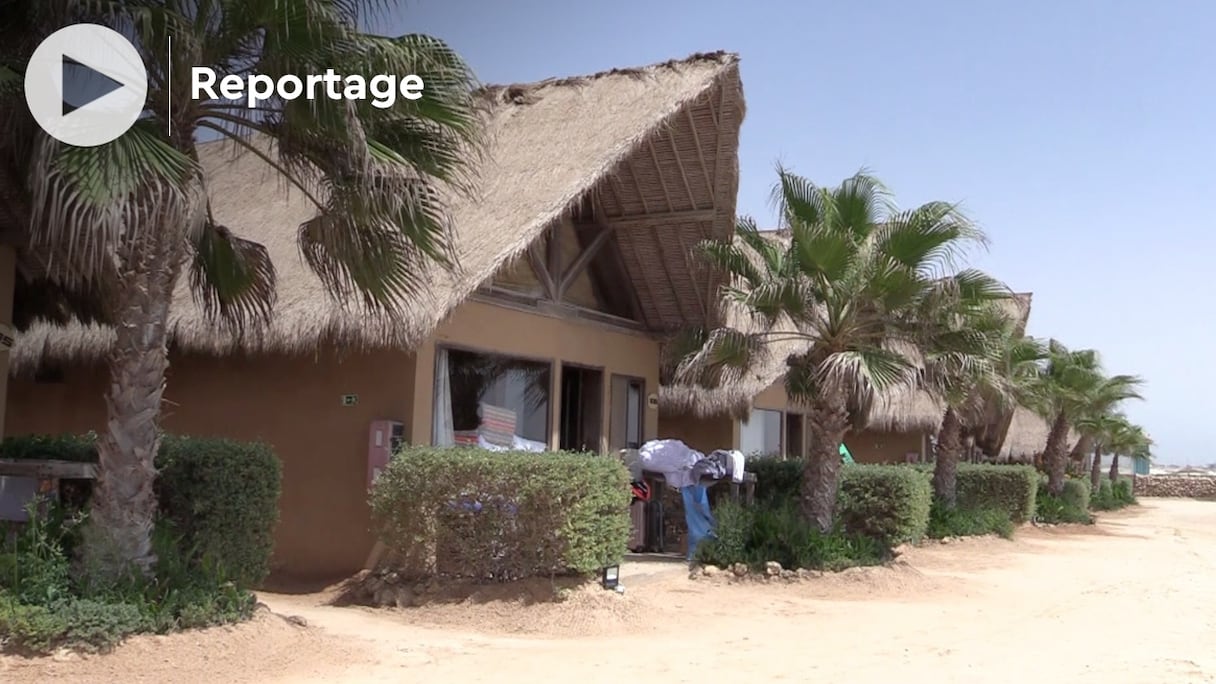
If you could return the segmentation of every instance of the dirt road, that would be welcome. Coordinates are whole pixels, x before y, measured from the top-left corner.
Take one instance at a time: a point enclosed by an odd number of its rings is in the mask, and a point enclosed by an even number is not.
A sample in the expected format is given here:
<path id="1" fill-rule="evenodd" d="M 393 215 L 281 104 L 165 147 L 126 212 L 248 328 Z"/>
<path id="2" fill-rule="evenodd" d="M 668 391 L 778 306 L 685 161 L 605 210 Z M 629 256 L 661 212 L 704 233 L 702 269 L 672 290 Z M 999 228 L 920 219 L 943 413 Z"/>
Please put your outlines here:
<path id="1" fill-rule="evenodd" d="M 1104 516 L 1095 528 L 1023 529 L 1016 540 L 982 539 L 912 549 L 894 567 L 860 570 L 793 585 L 726 584 L 688 578 L 684 570 L 631 567 L 624 570 L 625 596 L 590 590 L 559 604 L 525 605 L 518 602 L 483 602 L 394 611 L 329 607 L 320 596 L 265 595 L 261 598 L 278 614 L 304 617 L 304 628 L 267 612 L 248 625 L 199 633 L 135 639 L 108 656 L 0 661 L 0 681 L 123 682 L 217 681 L 231 682 L 532 682 L 555 678 L 587 684 L 730 681 L 967 682 L 1169 683 L 1216 682 L 1216 503 L 1149 499 L 1138 509 Z"/>

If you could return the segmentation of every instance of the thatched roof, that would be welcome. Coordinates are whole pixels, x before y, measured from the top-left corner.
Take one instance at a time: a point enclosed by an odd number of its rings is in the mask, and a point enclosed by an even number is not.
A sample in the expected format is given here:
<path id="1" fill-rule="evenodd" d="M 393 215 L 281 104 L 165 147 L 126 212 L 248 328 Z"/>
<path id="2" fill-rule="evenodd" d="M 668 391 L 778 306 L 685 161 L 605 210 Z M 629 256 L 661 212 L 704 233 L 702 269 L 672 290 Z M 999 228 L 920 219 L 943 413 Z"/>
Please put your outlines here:
<path id="1" fill-rule="evenodd" d="M 659 393 L 660 409 L 667 412 L 705 417 L 722 415 L 739 418 L 747 415 L 756 396 L 783 379 L 787 371 L 789 359 L 807 350 L 810 343 L 794 340 L 781 340 L 767 346 L 762 359 L 744 375 L 724 386 L 710 387 L 676 384 L 662 386 Z M 763 324 L 743 308 L 732 303 L 718 304 L 722 308 L 723 326 L 749 333 L 763 333 Z M 777 231 L 765 231 L 765 238 L 788 242 L 788 238 Z M 779 324 L 769 329 L 790 330 L 793 324 Z M 737 236 L 736 243 L 743 244 Z"/>
<path id="2" fill-rule="evenodd" d="M 806 351 L 808 342 L 784 341 L 771 346 L 765 359 L 745 377 L 724 387 L 707 388 L 682 385 L 671 385 L 660 388 L 660 406 L 663 410 L 702 417 L 719 416 L 741 417 L 750 411 L 752 402 L 761 392 L 783 380 L 790 358 Z M 945 411 L 944 404 L 927 392 L 900 385 L 879 394 L 872 403 L 866 424 L 867 428 L 881 431 L 902 432 L 936 430 Z M 1023 330 L 1029 315 L 1032 297 L 1030 293 L 1017 293 L 1008 302 L 1009 313 Z M 746 314 L 732 308 L 726 312 L 727 323 L 737 329 L 756 332 L 759 328 Z M 788 239 L 788 231 L 772 231 L 768 238 L 776 240 Z"/>
<path id="3" fill-rule="evenodd" d="M 459 272 L 435 272 L 431 291 L 395 321 L 369 315 L 360 305 L 337 303 L 301 259 L 295 238 L 297 227 L 315 213 L 299 192 L 290 192 L 256 155 L 234 153 L 231 144 L 203 144 L 201 154 L 217 219 L 241 236 L 265 244 L 276 267 L 278 296 L 271 324 L 264 330 L 238 338 L 216 326 L 193 301 L 185 281 L 180 284 L 170 317 L 171 344 L 182 350 L 218 354 L 233 352 L 310 351 L 329 341 L 347 348 L 412 347 L 425 340 L 450 312 L 552 227 L 580 207 L 594 206 L 595 221 L 613 227 L 624 267 L 637 292 L 643 325 L 655 333 L 708 324 L 717 283 L 713 274 L 689 261 L 690 247 L 705 239 L 731 239 L 738 182 L 737 140 L 745 108 L 736 54 L 717 52 L 635 69 L 619 69 L 589 76 L 489 88 L 494 103 L 488 116 L 491 141 L 486 163 L 477 171 L 477 196 L 451 201 Z M 98 326 L 35 324 L 21 334 L 11 357 L 14 370 L 30 370 L 44 360 L 71 361 L 99 359 L 108 348 L 113 332 Z"/>
<path id="4" fill-rule="evenodd" d="M 898 386 L 880 394 L 872 404 L 867 424 L 870 429 L 889 432 L 935 431 L 939 428 L 946 408 L 944 403 L 928 392 L 907 386 Z M 1029 317 L 1032 298 L 1032 293 L 1016 293 L 1002 304 L 1007 316 L 1016 322 L 1017 331 L 1023 332 Z"/>

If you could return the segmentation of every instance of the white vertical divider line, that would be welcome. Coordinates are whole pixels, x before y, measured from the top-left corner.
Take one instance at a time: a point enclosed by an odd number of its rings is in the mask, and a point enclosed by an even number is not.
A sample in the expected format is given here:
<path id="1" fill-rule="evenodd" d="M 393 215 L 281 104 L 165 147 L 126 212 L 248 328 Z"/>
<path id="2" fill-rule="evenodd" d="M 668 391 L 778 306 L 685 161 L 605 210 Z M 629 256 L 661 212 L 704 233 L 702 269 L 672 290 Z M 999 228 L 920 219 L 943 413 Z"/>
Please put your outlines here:
<path id="1" fill-rule="evenodd" d="M 168 114 L 167 118 L 168 136 L 172 138 L 172 43 L 172 37 L 170 33 L 167 37 L 168 42 L 167 55 L 167 77 L 165 85 L 168 91 Z"/>

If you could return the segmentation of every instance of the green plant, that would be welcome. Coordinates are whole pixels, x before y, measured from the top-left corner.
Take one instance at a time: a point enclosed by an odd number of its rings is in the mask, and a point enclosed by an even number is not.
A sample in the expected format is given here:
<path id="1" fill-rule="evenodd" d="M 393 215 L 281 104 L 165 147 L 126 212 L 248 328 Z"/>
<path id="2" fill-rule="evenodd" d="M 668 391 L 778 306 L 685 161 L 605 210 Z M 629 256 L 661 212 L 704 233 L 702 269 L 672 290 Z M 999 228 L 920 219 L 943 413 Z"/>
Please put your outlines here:
<path id="1" fill-rule="evenodd" d="M 267 445 L 219 439 L 173 436 L 164 436 L 157 460 L 158 469 L 157 492 L 163 519 L 171 524 L 191 548 L 193 561 L 224 579 L 234 581 L 239 587 L 255 587 L 264 579 L 268 571 L 278 510 L 281 476 L 280 462 Z"/>
<path id="2" fill-rule="evenodd" d="M 281 464 L 267 444 L 185 436 L 163 435 L 155 462 L 159 473 L 155 485 L 159 508 L 158 527 L 168 522 L 192 551 L 191 562 L 248 589 L 257 586 L 266 576 L 273 544 L 281 484 Z M 96 461 L 95 434 L 78 435 L 9 437 L 2 442 L 3 452 L 17 458 Z M 52 533 L 71 557 L 79 540 L 79 520 L 63 529 L 71 534 Z M 63 510 L 53 506 L 47 525 L 64 527 Z"/>
<path id="3" fill-rule="evenodd" d="M 927 536 L 932 539 L 940 539 L 949 537 L 972 536 L 995 534 L 1007 539 L 1012 538 L 1015 527 L 1007 511 L 1000 508 L 968 508 L 957 505 L 953 507 L 941 505 L 935 500 L 930 512 Z"/>
<path id="4" fill-rule="evenodd" d="M 381 540 L 401 557 L 402 572 L 421 576 L 439 574 L 489 582 L 568 573 L 589 574 L 622 559 L 629 532 L 628 506 L 629 502 L 628 471 L 615 459 L 575 453 L 502 453 L 470 448 L 406 447 L 391 461 L 372 489 L 371 502 L 375 525 Z"/>
<path id="5" fill-rule="evenodd" d="M 907 542 L 915 542 L 923 537 L 928 525 L 932 496 L 931 480 L 922 472 L 905 466 L 855 465 L 842 469 L 838 509 L 838 518 L 844 530 L 873 538 L 890 547 Z"/>
<path id="6" fill-rule="evenodd" d="M 838 521 L 846 531 L 870 536 L 885 544 L 893 546 L 906 541 L 913 541 L 922 537 L 927 526 L 932 494 L 929 474 L 925 469 L 900 465 L 850 465 L 842 468 L 837 513 Z M 779 507 L 799 497 L 801 476 L 806 461 L 765 458 L 748 462 L 747 468 L 756 474 L 756 497 L 758 503 Z"/>
<path id="7" fill-rule="evenodd" d="M 1036 519 L 1040 522 L 1051 524 L 1068 523 L 1091 524 L 1093 520 L 1088 511 L 1089 507 L 1090 493 L 1088 482 L 1078 479 L 1069 479 L 1064 482 L 1063 492 L 1059 495 L 1051 494 L 1047 482 L 1042 482 L 1037 496 Z"/>
<path id="8" fill-rule="evenodd" d="M 1122 506 L 1133 505 L 1137 503 L 1136 499 L 1133 492 L 1133 483 L 1131 479 L 1125 477 L 1117 480 L 1112 486 L 1112 492 L 1114 500 Z"/>
<path id="9" fill-rule="evenodd" d="M 860 535 L 844 533 L 838 529 L 825 533 L 804 519 L 794 504 L 764 505 L 748 508 L 727 501 L 715 510 L 716 536 L 698 548 L 697 559 L 703 563 L 725 567 L 739 562 L 757 569 L 770 561 L 776 561 L 785 569 L 819 569 L 833 571 L 860 565 L 873 565 L 883 561 L 889 550 L 878 540 Z"/>
<path id="10" fill-rule="evenodd" d="M 1014 525 L 1030 521 L 1034 516 L 1039 477 L 1033 466 L 980 464 L 959 464 L 957 479 L 957 504 L 962 509 L 997 509 L 1003 511 Z"/>
<path id="11" fill-rule="evenodd" d="M 90 432 L 83 435 L 66 434 L 58 435 L 28 435 L 7 437 L 0 441 L 0 459 L 19 460 L 28 460 L 39 459 L 78 462 L 97 462 L 96 443 L 96 435 Z"/>
<path id="12" fill-rule="evenodd" d="M 1091 497 L 1090 506 L 1093 510 L 1103 511 L 1116 509 L 1122 507 L 1115 499 L 1112 487 L 1110 481 L 1105 479 L 1100 481 L 1098 489 Z"/>
<path id="13" fill-rule="evenodd" d="M 130 576 L 119 582 L 93 582 L 87 574 L 73 577 L 60 539 L 71 534 L 71 526 L 50 524 L 56 517 L 31 505 L 31 521 L 16 533 L 12 550 L 0 556 L 0 644 L 5 650 L 42 654 L 62 645 L 90 650 L 109 648 L 131 634 L 216 625 L 248 618 L 255 604 L 254 596 L 195 563 L 193 555 L 166 521 L 158 525 L 152 539 L 158 560 L 153 577 Z"/>

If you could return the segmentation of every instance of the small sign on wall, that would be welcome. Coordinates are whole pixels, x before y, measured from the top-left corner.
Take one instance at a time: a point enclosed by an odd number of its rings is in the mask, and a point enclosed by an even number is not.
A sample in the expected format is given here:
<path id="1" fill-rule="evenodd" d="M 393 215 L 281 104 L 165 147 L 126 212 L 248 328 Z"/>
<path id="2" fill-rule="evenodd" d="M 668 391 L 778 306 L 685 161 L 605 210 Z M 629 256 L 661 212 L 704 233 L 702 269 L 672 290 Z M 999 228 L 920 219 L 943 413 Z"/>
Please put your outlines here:
<path id="1" fill-rule="evenodd" d="M 651 394 L 647 395 L 647 404 L 648 408 L 653 409 L 657 409 L 659 405 L 659 399 L 657 394 Z"/>
<path id="2" fill-rule="evenodd" d="M 358 402 L 358 398 L 357 394 L 344 394 L 341 398 L 341 405 L 345 407 L 350 407 L 355 406 Z"/>

